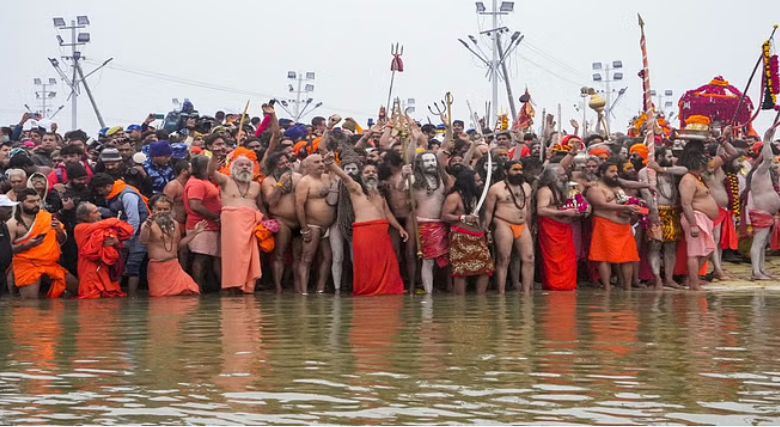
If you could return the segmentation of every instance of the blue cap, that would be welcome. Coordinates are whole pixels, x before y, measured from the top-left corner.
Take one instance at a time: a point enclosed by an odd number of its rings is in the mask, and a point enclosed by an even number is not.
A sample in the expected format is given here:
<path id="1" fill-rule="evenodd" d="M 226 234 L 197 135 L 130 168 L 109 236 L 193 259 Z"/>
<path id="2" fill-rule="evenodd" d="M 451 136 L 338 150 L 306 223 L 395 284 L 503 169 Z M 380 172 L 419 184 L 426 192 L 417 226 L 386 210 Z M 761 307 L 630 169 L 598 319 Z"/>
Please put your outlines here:
<path id="1" fill-rule="evenodd" d="M 141 131 L 142 129 L 140 125 L 134 124 L 132 124 L 127 127 L 125 132 L 128 133 L 129 133 L 136 130 Z"/>
<path id="2" fill-rule="evenodd" d="M 98 135 L 101 136 L 105 136 L 106 132 L 111 128 L 109 127 L 103 127 L 103 128 L 99 130 Z"/>

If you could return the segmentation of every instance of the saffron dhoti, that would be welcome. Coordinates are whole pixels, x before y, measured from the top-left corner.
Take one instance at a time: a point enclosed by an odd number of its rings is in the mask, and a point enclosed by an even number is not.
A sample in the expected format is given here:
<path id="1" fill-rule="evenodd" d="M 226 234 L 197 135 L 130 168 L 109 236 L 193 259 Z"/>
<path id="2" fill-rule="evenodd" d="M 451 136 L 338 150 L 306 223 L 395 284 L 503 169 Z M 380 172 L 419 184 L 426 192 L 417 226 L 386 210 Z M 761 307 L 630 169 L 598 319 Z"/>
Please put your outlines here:
<path id="1" fill-rule="evenodd" d="M 715 244 L 719 244 L 721 249 L 729 249 L 736 250 L 738 247 L 738 238 L 732 212 L 721 207 L 718 207 L 719 213 L 718 218 L 715 219 L 714 223 L 714 227 L 721 226 L 721 236 L 720 241 Z"/>
<path id="2" fill-rule="evenodd" d="M 448 243 L 449 231 L 447 226 L 444 222 L 424 221 L 418 218 L 418 225 L 420 240 L 421 251 L 423 259 L 435 259 L 439 267 L 445 267 L 449 262 L 449 254 Z"/>
<path id="3" fill-rule="evenodd" d="M 543 289 L 550 290 L 575 290 L 577 282 L 577 269 L 576 254 L 572 228 L 571 224 L 562 222 L 543 216 L 538 216 L 539 230 L 539 246 L 541 254 L 542 278 Z"/>
<path id="4" fill-rule="evenodd" d="M 487 245 L 487 241 L 484 232 L 476 232 L 464 229 L 458 226 L 452 225 L 450 235 L 450 249 L 451 275 L 454 277 L 464 277 L 484 275 L 492 275 L 494 268 L 494 264 Z"/>
<path id="5" fill-rule="evenodd" d="M 194 281 L 182 268 L 177 258 L 175 258 L 165 261 L 149 260 L 147 271 L 149 293 L 149 297 L 179 296 L 177 295 L 196 295 L 200 294 L 199 287 Z"/>
<path id="6" fill-rule="evenodd" d="M 388 231 L 389 222 L 384 219 L 352 223 L 353 229 L 353 268 L 354 274 L 353 295 L 368 295 L 403 294 L 403 283 L 399 272 L 398 261 Z"/>
<path id="7" fill-rule="evenodd" d="M 254 293 L 256 281 L 262 276 L 260 262 L 260 251 L 254 229 L 261 223 L 263 216 L 258 210 L 247 207 L 226 206 L 222 208 L 220 219 L 221 227 L 221 236 L 222 278 L 221 289 L 237 288 L 246 293 Z"/>
<path id="8" fill-rule="evenodd" d="M 593 226 L 589 256 L 588 260 L 618 264 L 639 261 L 639 257 L 634 236 L 631 228 L 631 224 L 621 224 L 599 216 L 592 216 L 592 226 Z"/>

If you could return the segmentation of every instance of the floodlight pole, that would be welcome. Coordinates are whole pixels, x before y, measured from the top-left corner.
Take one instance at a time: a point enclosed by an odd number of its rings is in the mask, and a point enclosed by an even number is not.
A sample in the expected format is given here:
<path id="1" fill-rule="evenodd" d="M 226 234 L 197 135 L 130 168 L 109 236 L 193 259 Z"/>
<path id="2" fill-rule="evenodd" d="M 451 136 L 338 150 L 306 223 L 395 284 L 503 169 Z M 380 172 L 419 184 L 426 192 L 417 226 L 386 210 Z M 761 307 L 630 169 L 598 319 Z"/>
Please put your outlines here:
<path id="1" fill-rule="evenodd" d="M 52 84 L 53 83 L 47 83 L 41 78 L 41 83 L 35 85 L 43 87 L 41 91 L 35 91 L 36 96 L 41 99 L 41 113 L 42 117 L 47 118 L 47 107 L 46 103 L 49 96 L 49 92 L 46 87 L 56 86 L 56 83 Z"/>

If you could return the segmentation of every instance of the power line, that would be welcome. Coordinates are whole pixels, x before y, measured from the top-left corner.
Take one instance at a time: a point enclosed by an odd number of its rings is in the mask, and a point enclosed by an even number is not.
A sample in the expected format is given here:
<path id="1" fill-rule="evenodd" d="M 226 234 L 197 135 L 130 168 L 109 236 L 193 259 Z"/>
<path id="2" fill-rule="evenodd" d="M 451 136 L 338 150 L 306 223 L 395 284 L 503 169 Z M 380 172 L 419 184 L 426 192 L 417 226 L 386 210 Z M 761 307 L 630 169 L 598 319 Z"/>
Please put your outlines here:
<path id="1" fill-rule="evenodd" d="M 119 71 L 148 78 L 167 81 L 175 83 L 217 91 L 260 98 L 281 98 L 271 94 L 258 92 L 242 89 L 238 89 L 226 86 L 218 85 L 187 78 L 179 77 L 163 73 L 129 68 L 115 63 L 111 63 L 105 67 Z M 375 113 L 370 113 L 333 106 L 332 108 L 341 112 L 364 115 L 371 117 Z M 94 62 L 88 60 L 86 62 Z"/>

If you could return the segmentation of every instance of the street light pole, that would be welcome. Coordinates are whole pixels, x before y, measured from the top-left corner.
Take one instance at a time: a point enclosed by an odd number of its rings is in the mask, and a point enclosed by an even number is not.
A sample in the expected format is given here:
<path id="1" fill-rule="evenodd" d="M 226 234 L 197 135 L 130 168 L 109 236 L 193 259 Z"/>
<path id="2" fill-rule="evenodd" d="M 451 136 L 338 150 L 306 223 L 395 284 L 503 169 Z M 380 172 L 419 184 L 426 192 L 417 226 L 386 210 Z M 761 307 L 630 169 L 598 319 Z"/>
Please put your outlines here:
<path id="1" fill-rule="evenodd" d="M 76 29 L 81 29 L 86 28 L 89 24 L 89 20 L 87 16 L 77 16 L 76 20 L 71 19 L 69 27 L 63 18 L 59 17 L 53 18 L 55 28 L 63 30 L 70 30 L 71 39 L 69 43 L 65 43 L 61 36 L 57 35 L 60 47 L 71 47 L 71 57 L 64 56 L 61 58 L 72 61 L 72 76 L 69 81 L 65 80 L 71 88 L 72 127 L 74 130 L 78 128 L 78 103 L 79 85 L 78 76 L 79 60 L 83 59 L 77 50 L 77 46 L 85 45 L 90 39 L 89 33 L 77 33 Z M 56 68 L 55 62 L 50 60 Z"/>
<path id="2" fill-rule="evenodd" d="M 606 115 L 605 119 L 608 127 L 611 127 L 611 119 L 610 119 L 612 104 L 612 93 L 610 83 L 615 81 L 619 81 L 623 79 L 623 73 L 619 71 L 614 71 L 622 69 L 622 60 L 615 60 L 610 63 L 608 62 L 602 67 L 602 62 L 596 62 L 592 64 L 592 69 L 597 72 L 593 74 L 593 80 L 596 82 L 603 82 L 605 85 L 605 97 L 606 103 L 605 107 Z M 604 73 L 604 77 L 600 73 L 603 67 Z M 609 74 L 611 70 L 613 73 Z"/>
<path id="3" fill-rule="evenodd" d="M 492 37 L 491 46 L 491 59 L 488 60 L 475 51 L 462 40 L 460 40 L 468 50 L 488 66 L 488 74 L 491 80 L 491 109 L 497 118 L 498 106 L 498 91 L 499 79 L 503 73 L 503 77 L 507 82 L 508 95 L 510 98 L 510 107 L 514 104 L 504 62 L 506 58 L 501 46 L 500 36 L 499 34 L 501 30 L 509 31 L 506 28 L 498 29 L 498 17 L 501 15 L 507 15 L 514 10 L 514 2 L 504 1 L 499 5 L 498 0 L 492 0 L 492 9 L 488 12 L 483 2 L 475 2 L 478 15 L 488 15 L 492 16 L 492 26 L 491 30 L 483 31 L 482 33 Z M 507 54 L 512 47 L 511 42 L 506 51 Z M 476 46 L 476 39 L 470 36 L 472 41 Z M 516 42 L 514 36 L 512 42 Z M 513 116 L 516 114 L 513 108 Z"/>

